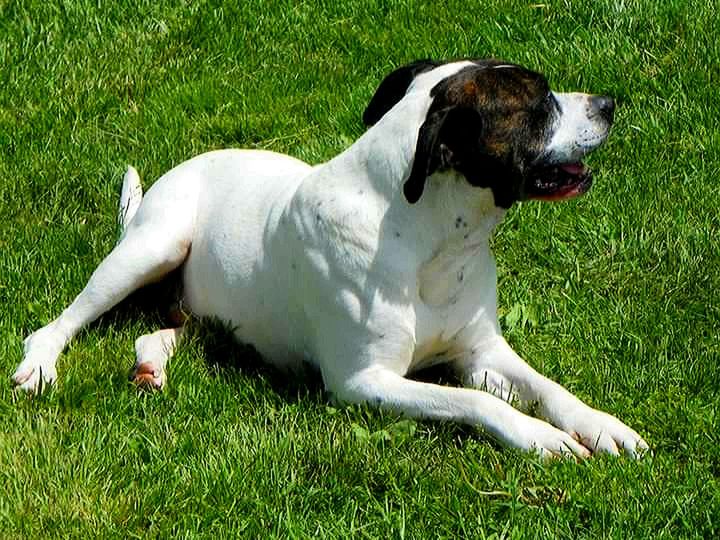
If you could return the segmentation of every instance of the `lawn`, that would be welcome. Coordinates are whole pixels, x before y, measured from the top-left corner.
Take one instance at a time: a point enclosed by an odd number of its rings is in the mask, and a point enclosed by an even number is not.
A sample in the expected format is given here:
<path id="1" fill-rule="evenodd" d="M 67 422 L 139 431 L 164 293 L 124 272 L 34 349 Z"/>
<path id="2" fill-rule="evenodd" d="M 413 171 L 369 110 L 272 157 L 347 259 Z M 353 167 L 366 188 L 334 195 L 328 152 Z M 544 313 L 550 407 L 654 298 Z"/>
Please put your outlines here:
<path id="1" fill-rule="evenodd" d="M 720 536 L 720 296 L 720 29 L 717 0 L 557 2 L 365 1 L 125 2 L 0 0 L 0 369 L 7 383 L 0 385 L 0 538 L 174 537 L 387 538 L 711 538 Z M 555 89 L 613 94 L 620 103 L 609 143 L 588 160 L 598 173 L 588 196 L 563 204 L 525 203 L 515 206 L 496 234 L 502 324 L 510 342 L 534 366 L 593 405 L 616 415 L 647 438 L 655 454 L 639 462 L 604 457 L 584 462 L 548 462 L 501 448 L 475 429 L 448 424 L 408 421 L 360 407 L 332 406 L 317 377 L 289 381 L 266 367 L 251 353 L 196 322 L 170 367 L 167 391 L 141 394 L 127 380 L 135 338 L 162 326 L 164 287 L 143 291 L 80 334 L 60 358 L 58 387 L 36 399 L 13 393 L 8 379 L 21 357 L 23 336 L 52 320 L 72 299 L 117 239 L 116 208 L 122 174 L 128 162 L 139 170 L 146 188 L 164 171 L 197 153 L 224 147 L 270 148 L 317 164 L 333 156 L 362 134 L 361 113 L 384 74 L 410 59 L 496 56 L 544 72 Z"/>

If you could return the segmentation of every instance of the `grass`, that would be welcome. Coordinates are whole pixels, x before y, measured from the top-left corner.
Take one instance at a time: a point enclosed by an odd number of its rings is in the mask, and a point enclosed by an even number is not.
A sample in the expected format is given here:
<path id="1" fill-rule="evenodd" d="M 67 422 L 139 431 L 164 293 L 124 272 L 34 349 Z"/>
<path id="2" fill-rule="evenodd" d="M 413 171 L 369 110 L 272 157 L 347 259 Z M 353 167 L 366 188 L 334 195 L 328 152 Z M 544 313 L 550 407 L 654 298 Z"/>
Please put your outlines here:
<path id="1" fill-rule="evenodd" d="M 289 382 L 261 365 L 253 355 L 198 327 L 171 364 L 167 392 L 141 395 L 126 382 L 135 337 L 160 327 L 162 314 L 149 291 L 104 317 L 75 340 L 59 361 L 60 384 L 52 392 L 33 400 L 13 394 L 9 384 L 0 386 L 0 536 L 4 538 L 75 537 L 259 537 L 712 538 L 720 528 L 719 372 L 720 166 L 720 47 L 717 3 L 697 0 L 565 2 L 449 2 L 370 1 L 326 2 L 121 2 L 0 0 L 0 371 L 9 377 L 21 357 L 22 337 L 51 320 L 68 304 L 113 244 L 119 182 L 127 162 L 137 166 L 147 185 L 170 167 L 202 151 L 229 146 L 273 149 L 316 163 L 335 155 L 362 133 L 361 112 L 384 74 L 401 63 L 420 57 L 498 56 L 543 71 L 557 90 L 579 89 L 614 94 L 621 104 L 609 143 L 590 160 L 599 173 L 590 195 L 566 204 L 525 203 L 513 209 L 497 235 L 502 324 L 512 345 L 536 367 L 590 403 L 616 415 L 645 435 L 655 455 L 641 462 L 604 458 L 582 463 L 547 463 L 500 448 L 473 429 L 431 422 L 413 423 L 362 408 L 333 408 L 316 377 Z"/>

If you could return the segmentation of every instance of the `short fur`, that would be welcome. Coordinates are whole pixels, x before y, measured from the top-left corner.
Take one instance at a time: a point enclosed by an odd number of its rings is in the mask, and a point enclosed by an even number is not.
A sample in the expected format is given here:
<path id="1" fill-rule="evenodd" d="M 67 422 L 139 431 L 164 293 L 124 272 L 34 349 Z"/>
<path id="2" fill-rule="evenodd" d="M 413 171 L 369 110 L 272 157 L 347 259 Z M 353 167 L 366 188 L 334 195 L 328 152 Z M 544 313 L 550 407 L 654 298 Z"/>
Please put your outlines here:
<path id="1" fill-rule="evenodd" d="M 21 389 L 34 392 L 56 379 L 55 363 L 63 348 L 78 331 L 136 289 L 181 267 L 184 306 L 198 316 L 213 316 L 229 322 L 239 340 L 253 344 L 270 363 L 291 370 L 308 361 L 318 367 L 328 390 L 343 402 L 366 402 L 413 417 L 459 421 L 480 427 L 506 445 L 552 455 L 587 456 L 596 451 L 639 456 L 647 446 L 637 433 L 616 419 L 585 404 L 557 384 L 540 375 L 515 354 L 502 337 L 496 314 L 496 268 L 490 248 L 490 233 L 514 201 L 529 198 L 568 198 L 588 189 L 590 173 L 578 160 L 605 140 L 612 120 L 612 103 L 577 94 L 552 94 L 542 76 L 519 66 L 484 60 L 445 63 L 422 61 L 396 71 L 381 84 L 363 118 L 372 126 L 357 142 L 329 162 L 314 168 L 294 158 L 264 151 L 228 150 L 206 153 L 181 164 L 162 176 L 142 199 L 136 172 L 126 174 L 121 215 L 125 230 L 117 246 L 97 268 L 83 291 L 58 318 L 25 340 L 25 357 L 12 378 Z M 183 332 L 178 326 L 137 339 L 134 380 L 161 388 L 166 382 L 166 364 Z M 407 379 L 407 373 L 443 361 L 455 367 L 467 388 L 446 387 Z M 522 413 L 533 405 L 540 419 Z"/>

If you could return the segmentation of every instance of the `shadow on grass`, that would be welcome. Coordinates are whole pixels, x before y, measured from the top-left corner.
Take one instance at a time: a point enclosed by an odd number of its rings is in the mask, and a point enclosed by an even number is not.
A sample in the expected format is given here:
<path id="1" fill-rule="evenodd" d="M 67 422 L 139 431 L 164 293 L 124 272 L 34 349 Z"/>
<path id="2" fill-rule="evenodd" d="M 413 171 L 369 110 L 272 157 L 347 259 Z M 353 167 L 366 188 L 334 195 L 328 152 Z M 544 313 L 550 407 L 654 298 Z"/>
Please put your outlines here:
<path id="1" fill-rule="evenodd" d="M 232 384 L 246 384 L 249 379 L 262 381 L 284 401 L 292 403 L 308 397 L 315 401 L 324 401 L 328 399 L 323 386 L 320 372 L 307 363 L 301 371 L 286 372 L 278 369 L 264 361 L 260 354 L 251 345 L 240 343 L 235 339 L 231 327 L 216 319 L 206 318 L 198 320 L 190 320 L 188 339 L 196 341 L 203 352 L 202 356 L 207 365 L 225 382 Z"/>
<path id="2" fill-rule="evenodd" d="M 202 353 L 199 357 L 224 381 L 231 384 L 246 384 L 248 379 L 258 379 L 263 381 L 283 399 L 292 402 L 309 395 L 319 398 L 324 391 L 320 374 L 309 365 L 303 372 L 287 374 L 266 363 L 252 346 L 237 342 L 230 327 L 217 319 L 208 318 L 200 319 L 190 318 L 187 322 L 187 331 L 184 341 L 194 342 Z M 146 286 L 134 292 L 126 299 L 91 325 L 91 331 L 113 328 L 119 330 L 138 320 L 146 322 L 154 330 L 178 326 L 173 314 L 181 295 L 181 271 L 174 271 L 160 282 Z M 121 372 L 113 382 L 127 381 L 127 377 L 132 367 L 131 363 L 124 378 Z"/>
<path id="3" fill-rule="evenodd" d="M 188 330 L 185 341 L 194 343 L 201 352 L 200 357 L 224 384 L 244 386 L 250 381 L 262 381 L 263 385 L 277 394 L 280 399 L 289 403 L 293 403 L 305 398 L 318 402 L 330 402 L 330 396 L 325 392 L 320 372 L 308 363 L 302 371 L 289 373 L 278 369 L 265 362 L 256 350 L 250 345 L 237 342 L 230 327 L 217 319 L 192 319 L 188 320 Z M 88 327 L 89 332 L 102 332 L 111 329 L 121 332 L 131 325 L 139 321 L 151 327 L 150 331 L 177 326 L 177 322 L 173 320 L 172 312 L 181 295 L 181 273 L 175 270 L 160 282 L 146 286 L 136 291 Z M 410 378 L 423 382 L 456 386 L 460 383 L 448 365 L 440 364 L 411 374 Z M 133 367 L 132 351 L 128 351 L 124 356 L 128 356 L 127 368 L 119 367 L 111 377 L 113 386 L 120 387 L 128 383 L 128 377 Z M 88 387 L 73 394 L 91 394 L 93 389 Z M 88 385 L 97 384 L 89 381 Z"/>
<path id="4" fill-rule="evenodd" d="M 181 273 L 179 269 L 170 273 L 159 282 L 150 284 L 135 291 L 109 311 L 104 314 L 88 327 L 91 331 L 111 328 L 116 329 L 122 329 L 132 322 L 143 321 L 157 329 L 173 327 L 178 325 L 173 323 L 171 316 L 171 310 L 181 297 Z"/>

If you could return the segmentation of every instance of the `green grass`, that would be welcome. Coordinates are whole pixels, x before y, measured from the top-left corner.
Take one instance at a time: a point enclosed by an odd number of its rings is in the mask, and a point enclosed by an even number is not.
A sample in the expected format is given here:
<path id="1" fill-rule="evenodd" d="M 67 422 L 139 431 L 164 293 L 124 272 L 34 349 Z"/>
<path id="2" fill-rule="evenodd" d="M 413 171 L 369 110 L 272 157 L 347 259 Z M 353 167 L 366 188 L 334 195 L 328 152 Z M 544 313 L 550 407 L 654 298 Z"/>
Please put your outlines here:
<path id="1" fill-rule="evenodd" d="M 76 339 L 60 359 L 58 388 L 36 400 L 13 394 L 9 383 L 0 386 L 0 537 L 273 537 L 712 538 L 720 533 L 720 378 L 719 359 L 720 221 L 720 28 L 717 1 L 469 2 L 354 1 L 350 2 L 136 2 L 134 6 L 86 1 L 0 0 L 0 369 L 8 378 L 21 358 L 22 337 L 53 319 L 72 299 L 116 240 L 115 214 L 121 176 L 127 163 L 135 164 L 147 185 L 170 167 L 202 151 L 229 146 L 273 149 L 316 163 L 333 156 L 361 134 L 361 111 L 384 74 L 405 61 L 425 57 L 496 56 L 545 72 L 556 89 L 610 93 L 621 101 L 610 142 L 589 161 L 599 172 L 590 195 L 566 204 L 525 203 L 513 209 L 496 237 L 503 325 L 513 346 L 535 366 L 591 404 L 615 414 L 644 435 L 656 453 L 642 462 L 604 458 L 582 463 L 547 463 L 500 448 L 473 429 L 430 422 L 412 423 L 362 408 L 332 408 L 316 377 L 288 382 L 248 354 L 198 327 L 171 364 L 167 392 L 141 395 L 127 383 L 134 338 L 160 327 L 163 315 L 148 292 L 104 317 Z"/>

